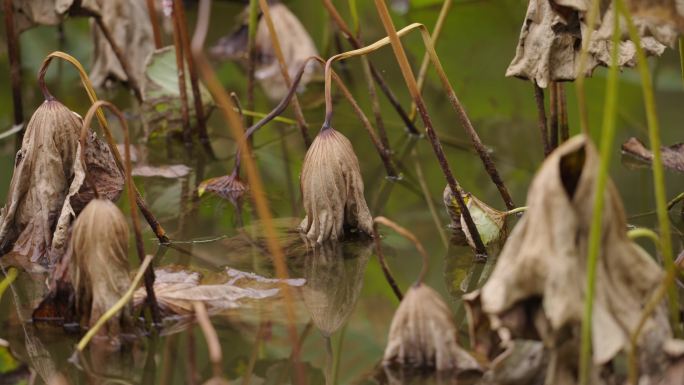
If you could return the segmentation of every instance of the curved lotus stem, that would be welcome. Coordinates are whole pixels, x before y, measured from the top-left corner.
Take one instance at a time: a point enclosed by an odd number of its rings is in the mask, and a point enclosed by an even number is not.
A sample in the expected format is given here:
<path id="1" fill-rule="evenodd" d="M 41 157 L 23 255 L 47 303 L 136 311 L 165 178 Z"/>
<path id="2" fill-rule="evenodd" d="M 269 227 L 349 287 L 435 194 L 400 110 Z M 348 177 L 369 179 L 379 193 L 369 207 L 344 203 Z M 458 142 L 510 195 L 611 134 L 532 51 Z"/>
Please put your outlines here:
<path id="1" fill-rule="evenodd" d="M 416 284 L 422 283 L 428 271 L 429 259 L 428 255 L 422 244 L 414 234 L 409 230 L 403 227 L 383 216 L 379 216 L 374 219 L 374 223 L 384 225 L 393 229 L 393 230 L 409 240 L 413 243 L 420 254 L 421 254 L 423 261 L 422 267 L 417 279 L 416 280 Z"/>
<path id="2" fill-rule="evenodd" d="M 46 100 L 52 100 L 56 98 L 48 91 L 45 81 L 45 75 L 50 64 L 55 57 L 66 61 L 73 65 L 78 71 L 82 83 L 91 102 L 95 103 L 99 100 L 90 80 L 85 70 L 78 60 L 70 55 L 60 51 L 55 51 L 46 56 L 39 70 L 38 77 L 38 84 Z M 148 208 L 137 188 L 133 185 L 135 193 L 135 201 L 146 220 L 159 240 L 159 242 L 165 244 L 170 242 L 164 229 L 157 220 Z M 125 171 L 123 162 L 102 110 L 97 108 L 97 119 L 104 132 L 107 141 L 119 169 L 123 172 Z"/>
<path id="3" fill-rule="evenodd" d="M 124 137 L 125 170 L 126 186 L 130 209 L 131 219 L 133 224 L 137 253 L 142 264 L 145 258 L 144 247 L 137 210 L 135 202 L 135 193 L 132 175 L 132 171 L 130 149 L 130 141 L 128 125 L 120 110 L 113 104 L 107 101 L 96 101 L 89 109 L 83 121 L 80 139 L 82 148 L 81 156 L 83 160 L 85 169 L 85 139 L 93 117 L 102 108 L 108 108 L 119 120 Z M 154 271 L 149 267 L 145 272 L 145 285 L 147 293 L 147 300 L 152 312 L 155 324 L 161 322 L 159 310 L 154 291 Z M 93 187 L 92 181 L 89 181 Z"/>

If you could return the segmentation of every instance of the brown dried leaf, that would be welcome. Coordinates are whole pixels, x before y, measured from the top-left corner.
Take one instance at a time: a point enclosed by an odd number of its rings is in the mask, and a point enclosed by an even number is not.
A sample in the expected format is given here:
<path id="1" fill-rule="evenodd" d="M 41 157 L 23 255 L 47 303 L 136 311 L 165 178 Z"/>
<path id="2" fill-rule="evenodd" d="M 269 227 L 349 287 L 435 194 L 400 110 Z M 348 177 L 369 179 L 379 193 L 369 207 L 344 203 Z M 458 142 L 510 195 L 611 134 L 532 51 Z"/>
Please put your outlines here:
<path id="1" fill-rule="evenodd" d="M 75 221 L 71 241 L 72 254 L 69 271 L 75 291 L 76 309 L 83 325 L 92 327 L 96 321 L 124 295 L 130 285 L 128 257 L 128 241 L 129 231 L 127 221 L 116 205 L 109 200 L 95 199 L 88 204 Z M 130 326 L 131 322 L 130 306 L 126 306 L 119 315 L 111 319 L 98 333 L 113 338 L 113 343 L 122 330 Z"/>
<path id="2" fill-rule="evenodd" d="M 552 361 L 559 363 L 548 373 L 547 382 L 560 383 L 575 370 L 562 362 L 577 362 L 578 335 L 567 332 L 578 329 L 584 310 L 584 284 L 586 280 L 587 248 L 593 205 L 593 196 L 599 165 L 598 155 L 592 143 L 580 134 L 563 144 L 546 159 L 531 185 L 527 198 L 528 210 L 511 234 L 499 257 L 496 267 L 481 292 L 482 309 L 489 316 L 492 327 L 515 338 L 517 333 L 502 325 L 501 317 L 521 306 L 529 306 L 523 313 L 533 317 L 524 323 L 528 333 L 537 334 L 549 345 Z M 629 348 L 629 335 L 636 327 L 643 307 L 663 278 L 663 271 L 651 257 L 627 236 L 625 214 L 617 191 L 611 182 L 603 193 L 605 197 L 601 250 L 597 270 L 593 325 L 593 362 L 600 366 L 613 359 L 618 352 Z M 641 341 L 642 355 L 652 362 L 658 359 L 653 348 L 661 345 L 671 334 L 664 307 L 660 306 L 647 321 Z"/>
<path id="3" fill-rule="evenodd" d="M 270 5 L 270 13 L 290 78 L 294 78 L 299 69 L 308 57 L 319 55 L 311 37 L 299 20 L 284 4 L 279 2 Z M 255 38 L 256 58 L 255 77 L 261 85 L 268 98 L 275 101 L 281 100 L 287 93 L 288 88 L 281 74 L 279 63 L 273 47 L 265 18 L 262 16 L 259 21 Z M 211 49 L 211 55 L 217 58 L 234 60 L 247 58 L 247 21 L 244 17 L 244 23 L 230 35 L 222 38 Z M 304 89 L 307 84 L 315 77 L 318 67 L 313 63 L 309 63 L 300 82 L 300 89 Z"/>
<path id="4" fill-rule="evenodd" d="M 198 196 L 202 196 L 206 192 L 210 192 L 215 194 L 224 199 L 231 201 L 234 205 L 238 204 L 243 196 L 248 190 L 248 185 L 242 182 L 237 174 L 233 173 L 233 174 L 208 179 L 201 182 L 198 187 Z"/>
<path id="5" fill-rule="evenodd" d="M 384 366 L 398 365 L 408 367 L 434 368 L 439 371 L 444 370 L 480 370 L 480 366 L 475 359 L 458 345 L 457 340 L 458 332 L 449 308 L 436 291 L 421 283 L 412 286 L 406 293 L 394 315 L 391 325 L 383 360 Z"/>
<path id="6" fill-rule="evenodd" d="M 45 25 L 54 26 L 60 24 L 67 12 L 74 2 L 74 0 L 13 0 L 13 5 L 14 19 L 18 33 L 37 25 Z"/>
<path id="7" fill-rule="evenodd" d="M 346 228 L 356 229 L 367 234 L 372 234 L 372 218 L 363 194 L 364 187 L 357 158 L 350 141 L 343 134 L 331 128 L 322 130 L 317 136 L 306 153 L 300 178 L 300 183 L 305 211 L 308 215 L 299 226 L 310 240 L 321 243 L 327 240 L 338 240 L 342 238 Z"/>
<path id="8" fill-rule="evenodd" d="M 372 244 L 370 240 L 357 242 L 327 242 L 312 247 L 312 253 L 305 256 L 304 275 L 307 283 L 302 289 L 303 301 L 310 314 L 314 324 L 324 336 L 330 336 L 346 323 L 355 306 L 362 288 L 366 264 L 372 251 Z"/>
<path id="9" fill-rule="evenodd" d="M 261 300 L 278 296 L 280 291 L 280 281 L 276 279 L 265 278 L 252 273 L 247 273 L 232 269 L 227 269 L 227 277 L 223 283 L 205 284 L 201 282 L 202 277 L 199 272 L 170 269 L 157 269 L 155 273 L 156 277 L 154 287 L 156 297 L 160 307 L 165 312 L 172 315 L 185 315 L 194 313 L 193 302 L 199 301 L 205 304 L 209 312 L 232 309 L 244 307 L 249 300 Z M 134 293 L 134 306 L 139 306 L 145 301 L 147 293 L 142 287 Z M 285 282 L 292 287 L 303 286 L 304 280 L 300 279 L 289 279 Z"/>
<path id="10" fill-rule="evenodd" d="M 550 81 L 573 81 L 578 75 L 579 58 L 582 40 L 587 35 L 586 11 L 589 7 L 590 0 L 530 0 L 515 57 L 506 71 L 506 76 L 513 76 L 533 80 L 541 87 L 546 87 Z M 610 61 L 610 53 L 613 18 L 612 4 L 601 8 L 599 20 L 588 47 L 588 60 L 585 67 L 586 74 L 589 76 L 598 65 L 607 66 Z M 667 45 L 673 46 L 678 33 L 659 24 L 651 25 L 636 15 L 635 22 L 640 30 L 642 46 L 648 55 L 661 55 Z M 636 52 L 634 43 L 629 40 L 623 40 L 619 45 L 618 62 L 620 66 L 634 67 Z M 621 21 L 621 26 L 626 33 L 626 24 Z"/>
<path id="11" fill-rule="evenodd" d="M 661 146 L 661 153 L 663 166 L 680 172 L 684 172 L 684 143 L 679 143 L 669 146 Z M 630 137 L 622 146 L 622 152 L 644 162 L 650 163 L 654 157 L 652 153 L 638 138 Z"/>
<path id="12" fill-rule="evenodd" d="M 192 169 L 186 165 L 180 164 L 176 164 L 172 165 L 163 165 L 159 166 L 141 165 L 137 165 L 133 167 L 132 174 L 133 176 L 150 177 L 158 177 L 172 179 L 181 178 L 187 176 Z"/>
<path id="13" fill-rule="evenodd" d="M 137 0 L 88 0 L 83 3 L 89 3 L 90 8 L 97 8 L 102 16 L 103 23 L 110 32 L 116 44 L 122 51 L 130 66 L 131 74 L 140 85 L 143 81 L 146 61 L 148 57 L 154 50 L 154 44 L 152 31 L 145 2 Z M 109 43 L 95 23 L 91 23 L 91 27 L 94 43 L 93 62 L 90 74 L 91 81 L 97 87 L 105 86 L 107 80 L 113 79 L 124 82 L 129 81 L 119 61 Z"/>

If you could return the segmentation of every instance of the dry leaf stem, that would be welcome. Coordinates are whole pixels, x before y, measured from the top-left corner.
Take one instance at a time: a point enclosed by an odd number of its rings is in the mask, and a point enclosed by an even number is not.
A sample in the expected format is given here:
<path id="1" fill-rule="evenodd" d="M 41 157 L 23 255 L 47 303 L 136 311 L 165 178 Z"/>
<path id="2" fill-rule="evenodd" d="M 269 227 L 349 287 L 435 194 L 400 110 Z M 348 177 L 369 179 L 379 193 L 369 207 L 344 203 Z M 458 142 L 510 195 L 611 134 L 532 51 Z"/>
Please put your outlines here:
<path id="1" fill-rule="evenodd" d="M 382 269 L 384 275 L 387 281 L 398 300 L 401 302 L 403 298 L 403 295 L 395 280 L 387 263 L 382 250 L 380 237 L 377 229 L 377 225 L 378 224 L 374 223 L 373 230 L 373 238 L 377 256 Z"/>
<path id="2" fill-rule="evenodd" d="M 559 105 L 560 132 L 560 136 L 561 142 L 566 142 L 569 138 L 569 126 L 567 110 L 567 102 L 566 98 L 565 87 L 563 83 L 558 83 Z"/>
<path id="3" fill-rule="evenodd" d="M 414 161 L 416 174 L 416 179 L 417 179 L 424 198 L 426 202 L 437 231 L 444 247 L 448 248 L 449 244 L 447 235 L 442 224 L 428 187 L 418 155 L 417 147 L 414 147 L 411 152 Z"/>
<path id="4" fill-rule="evenodd" d="M 248 24 L 247 63 L 247 88 L 246 92 L 247 106 L 247 110 L 254 110 L 254 87 L 255 83 L 256 51 L 256 37 L 258 22 L 258 15 L 259 11 L 258 0 L 249 0 L 249 6 L 248 10 L 249 14 Z M 253 117 L 246 114 L 245 126 L 250 127 L 253 123 Z"/>
<path id="5" fill-rule="evenodd" d="M 582 42 L 577 70 L 577 75 L 575 83 L 576 87 L 577 100 L 579 111 L 579 120 L 582 133 L 588 135 L 589 130 L 587 105 L 585 95 L 585 89 L 584 85 L 586 76 L 585 69 L 588 58 L 588 47 L 591 41 L 592 35 L 594 31 L 598 17 L 600 0 L 590 0 L 590 7 L 586 15 L 587 31 L 586 37 L 583 37 Z"/>
<path id="6" fill-rule="evenodd" d="M 270 12 L 270 9 L 267 0 L 259 0 L 259 4 L 262 12 L 262 16 L 266 23 L 277 59 L 279 63 L 281 74 L 287 87 L 291 87 L 292 83 L 284 57 Z M 293 95 L 293 106 L 295 117 L 307 149 L 311 145 L 311 139 L 308 130 L 308 125 L 304 118 L 302 110 L 296 95 Z"/>
<path id="7" fill-rule="evenodd" d="M 182 0 L 173 0 L 173 6 L 172 16 L 173 22 L 173 43 L 175 51 L 176 64 L 178 81 L 179 93 L 181 105 L 182 131 L 183 141 L 187 151 L 190 152 L 192 145 L 192 133 L 190 123 L 187 89 L 185 77 L 185 70 L 183 46 L 180 28 L 179 12 L 177 11 L 178 5 Z"/>
<path id="8" fill-rule="evenodd" d="M 184 58 L 187 65 L 192 90 L 196 122 L 197 132 L 199 139 L 206 153 L 213 159 L 215 156 L 207 132 L 206 117 L 200 91 L 199 81 L 196 68 L 193 57 L 190 53 L 190 44 L 187 29 L 187 22 L 185 14 L 184 6 L 182 1 L 174 1 L 174 13 L 177 13 L 178 23 Z"/>
<path id="9" fill-rule="evenodd" d="M 419 284 L 423 282 L 428 270 L 429 264 L 429 257 L 421 242 L 418 239 L 411 231 L 399 225 L 393 221 L 383 216 L 379 216 L 373 219 L 375 224 L 381 224 L 389 227 L 413 243 L 418 251 L 422 258 L 422 268 L 416 280 L 416 284 Z"/>
<path id="10" fill-rule="evenodd" d="M 538 127 L 542 141 L 544 152 L 545 157 L 549 155 L 551 151 L 550 142 L 549 142 L 547 126 L 547 120 L 545 108 L 544 97 L 544 90 L 533 81 L 534 94 L 536 107 L 538 115 Z"/>
<path id="11" fill-rule="evenodd" d="M 97 102 L 98 98 L 85 70 L 81 64 L 72 56 L 60 51 L 55 51 L 46 56 L 39 70 L 38 81 L 39 86 L 46 100 L 51 100 L 56 99 L 49 91 L 45 82 L 45 75 L 53 58 L 58 58 L 66 61 L 74 66 L 79 74 L 82 83 L 91 103 Z M 136 202 L 138 207 L 158 239 L 161 244 L 169 243 L 169 240 L 164 229 L 149 209 L 143 198 L 135 186 L 134 187 L 136 195 Z M 123 161 L 113 136 L 112 135 L 102 110 L 97 109 L 96 114 L 99 123 L 104 132 L 106 140 L 117 164 L 122 173 L 126 173 Z"/>
<path id="12" fill-rule="evenodd" d="M 133 203 L 135 199 L 134 185 L 132 175 L 132 168 L 130 150 L 130 137 L 127 123 L 121 112 L 116 106 L 109 102 L 100 100 L 94 103 L 88 111 L 84 119 L 80 139 L 82 146 L 82 154 L 85 153 L 86 136 L 92 120 L 95 111 L 101 108 L 108 108 L 118 119 L 123 133 L 125 149 L 124 151 L 125 163 L 124 174 L 125 172 L 127 197 L 129 201 L 131 219 L 133 226 L 136 244 L 136 250 L 140 261 L 143 263 L 145 259 L 144 245 L 137 210 L 137 205 Z M 154 283 L 155 277 L 153 268 L 150 266 L 145 272 L 145 287 L 147 294 L 146 300 L 152 314 L 155 324 L 161 324 L 161 318 L 159 309 L 154 290 Z M 86 165 L 84 160 L 84 170 Z"/>
<path id="13" fill-rule="evenodd" d="M 641 45 L 640 37 L 629 11 L 626 7 L 623 0 L 616 0 L 617 7 L 626 21 L 630 37 L 636 46 L 637 67 L 640 74 L 648 126 L 649 139 L 653 154 L 652 165 L 654 192 L 656 203 L 656 211 L 659 225 L 660 245 L 665 268 L 669 276 L 675 277 L 677 268 L 674 263 L 670 226 L 668 215 L 666 189 L 661 150 L 660 133 L 652 81 L 644 51 Z M 680 319 L 678 292 L 673 280 L 667 287 L 670 318 L 675 337 L 682 338 Z"/>
<path id="14" fill-rule="evenodd" d="M 413 135 L 420 135 L 420 133 L 409 116 L 404 110 L 397 98 L 391 90 L 380 73 L 377 70 L 368 59 L 368 65 L 372 76 L 374 80 L 381 89 L 395 110 L 406 126 L 406 129 Z M 341 31 L 342 31 L 348 41 L 354 49 L 361 49 L 364 45 L 350 29 L 335 7 L 331 0 L 323 0 L 323 4 L 333 20 Z"/>
<path id="15" fill-rule="evenodd" d="M 159 49 L 162 48 L 162 39 L 161 32 L 158 21 L 156 9 L 155 0 L 146 0 L 147 7 L 152 28 L 155 46 L 155 49 Z"/>
<path id="16" fill-rule="evenodd" d="M 199 72 L 222 112 L 234 139 L 237 143 L 241 152 L 245 154 L 245 169 L 258 216 L 262 220 L 267 240 L 267 248 L 273 259 L 277 276 L 280 280 L 280 288 L 284 299 L 288 333 L 294 347 L 293 354 L 293 359 L 296 363 L 296 383 L 303 383 L 304 379 L 302 368 L 298 363 L 300 349 L 296 345 L 298 340 L 292 290 L 287 283 L 288 273 L 283 250 L 277 239 L 277 235 L 265 195 L 262 181 L 255 163 L 245 140 L 241 119 L 234 109 L 234 105 L 210 65 L 203 51 L 204 43 L 208 29 L 211 0 L 201 0 L 199 5 L 197 26 L 192 41 L 192 53 L 195 57 Z"/>
<path id="17" fill-rule="evenodd" d="M 453 0 L 445 0 L 440 10 L 438 17 L 431 34 L 432 45 L 435 46 L 440 36 L 447 17 L 453 4 Z M 430 62 L 430 55 L 426 52 L 423 57 L 418 74 L 417 81 L 419 91 L 422 92 L 427 74 L 428 66 Z M 416 107 L 415 103 L 412 103 L 410 113 L 410 117 L 414 122 L 416 117 Z"/>
<path id="18" fill-rule="evenodd" d="M 487 252 L 478 230 L 471 216 L 463 197 L 463 191 L 453 174 L 448 164 L 445 154 L 434 129 L 423 100 L 417 88 L 416 82 L 397 32 L 393 24 L 384 0 L 375 0 L 375 4 L 390 41 L 411 96 L 416 103 L 417 109 L 426 128 L 427 136 L 450 188 L 455 196 L 462 215 L 471 234 L 475 245 L 475 250 L 479 258 L 486 258 Z M 429 34 L 423 25 L 413 24 L 403 30 L 414 26 L 420 28 L 423 33 L 424 42 L 434 60 L 434 52 L 431 45 Z M 455 96 L 452 92 L 449 96 L 453 103 Z M 438 62 L 434 61 L 436 68 L 441 68 L 441 66 L 437 66 Z M 438 69 L 438 73 L 443 74 Z"/>
<path id="19" fill-rule="evenodd" d="M 587 278 L 585 291 L 584 310 L 581 327 L 581 337 L 579 375 L 580 384 L 589 385 L 592 368 L 592 328 L 596 273 L 599 254 L 601 250 L 605 193 L 608 182 L 608 175 L 615 133 L 615 124 L 617 113 L 618 83 L 618 65 L 619 31 L 617 8 L 615 8 L 610 67 L 606 83 L 606 97 L 601 134 L 600 153 L 600 163 L 593 198 L 593 207 L 588 245 L 587 266 Z"/>
<path id="20" fill-rule="evenodd" d="M 204 303 L 195 301 L 197 302 L 193 302 L 193 306 L 195 313 L 195 317 L 201 329 L 205 339 L 206 340 L 209 353 L 209 359 L 212 365 L 213 375 L 215 377 L 223 377 L 222 365 L 223 357 L 221 346 L 217 333 L 211 322 Z"/>
<path id="21" fill-rule="evenodd" d="M 24 120 L 23 113 L 23 107 L 21 87 L 21 74 L 20 51 L 18 36 L 15 29 L 13 4 L 13 0 L 4 0 L 4 18 L 7 43 L 8 57 L 10 68 L 10 79 L 12 91 L 13 109 L 14 125 L 22 125 Z M 19 139 L 18 144 L 22 141 Z"/>
<path id="22" fill-rule="evenodd" d="M 552 81 L 549 86 L 549 105 L 550 113 L 549 120 L 550 118 L 549 127 L 549 146 L 551 150 L 555 149 L 558 145 L 559 140 L 558 107 L 558 82 Z"/>

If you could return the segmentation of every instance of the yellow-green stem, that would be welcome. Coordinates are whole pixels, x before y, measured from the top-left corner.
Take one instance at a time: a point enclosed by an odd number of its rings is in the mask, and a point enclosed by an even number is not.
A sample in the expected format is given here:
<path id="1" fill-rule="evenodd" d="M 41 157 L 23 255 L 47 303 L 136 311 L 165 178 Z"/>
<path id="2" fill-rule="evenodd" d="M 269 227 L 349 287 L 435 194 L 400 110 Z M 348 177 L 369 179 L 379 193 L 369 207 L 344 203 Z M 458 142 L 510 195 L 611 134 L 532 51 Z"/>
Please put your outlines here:
<path id="1" fill-rule="evenodd" d="M 652 81 L 645 53 L 641 45 L 640 37 L 631 15 L 623 0 L 615 0 L 620 12 L 626 20 L 630 37 L 636 47 L 637 65 L 641 78 L 644 101 L 649 131 L 649 140 L 653 155 L 652 166 L 657 218 L 658 219 L 661 251 L 668 276 L 676 277 L 676 267 L 674 263 L 671 238 L 670 225 L 668 214 L 665 180 L 661 150 L 660 133 Z M 675 337 L 680 338 L 682 334 L 680 319 L 678 291 L 673 279 L 667 288 L 669 309 L 671 326 L 674 332 Z"/>
<path id="2" fill-rule="evenodd" d="M 10 267 L 6 272 L 5 278 L 1 281 L 0 282 L 0 298 L 1 300 L 4 293 L 4 292 L 14 281 L 18 275 L 18 271 L 15 267 Z"/>
<path id="3" fill-rule="evenodd" d="M 597 265 L 601 250 L 604 200 L 613 145 L 617 112 L 618 84 L 618 63 L 617 58 L 619 39 L 619 25 L 617 15 L 617 10 L 614 10 L 615 18 L 613 29 L 611 57 L 611 63 L 606 84 L 606 93 L 600 149 L 600 160 L 599 171 L 594 189 L 593 209 L 588 248 L 586 285 L 585 292 L 584 310 L 581 328 L 580 367 L 580 385 L 589 385 L 592 368 L 592 331 L 593 309 Z"/>

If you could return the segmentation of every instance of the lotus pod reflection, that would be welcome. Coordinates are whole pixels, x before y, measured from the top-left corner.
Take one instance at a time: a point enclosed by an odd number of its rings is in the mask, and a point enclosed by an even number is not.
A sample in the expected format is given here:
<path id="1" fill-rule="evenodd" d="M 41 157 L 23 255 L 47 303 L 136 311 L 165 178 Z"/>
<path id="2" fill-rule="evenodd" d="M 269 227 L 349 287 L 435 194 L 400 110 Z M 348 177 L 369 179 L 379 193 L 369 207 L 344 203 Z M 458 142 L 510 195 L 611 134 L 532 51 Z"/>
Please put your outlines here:
<path id="1" fill-rule="evenodd" d="M 450 309 L 437 292 L 424 284 L 418 283 L 410 288 L 406 293 L 396 312 L 392 321 L 383 360 L 384 365 L 389 366 L 395 364 L 405 367 L 433 368 L 439 371 L 444 370 L 479 370 L 479 366 L 475 359 L 459 346 L 457 342 L 457 330 Z"/>
<path id="2" fill-rule="evenodd" d="M 329 128 L 321 131 L 312 144 L 305 157 L 300 180 L 304 206 L 307 216 L 302 222 L 300 226 L 310 240 L 314 240 L 319 243 L 328 240 L 338 240 L 343 237 L 345 229 L 356 229 L 367 234 L 372 234 L 372 218 L 363 194 L 364 187 L 358 160 L 350 142 L 346 137 L 336 130 Z"/>
<path id="3" fill-rule="evenodd" d="M 129 229 L 125 218 L 116 205 L 109 200 L 95 199 L 86 206 L 74 223 L 71 240 L 72 254 L 69 271 L 76 291 L 76 309 L 84 325 L 91 326 L 124 295 L 130 284 L 128 256 L 128 241 Z M 127 326 L 130 320 L 130 306 L 126 306 L 120 315 L 111 319 L 99 332 L 114 338 Z"/>
<path id="4" fill-rule="evenodd" d="M 359 297 L 363 283 L 365 268 L 372 249 L 372 242 L 367 240 L 356 242 L 327 242 L 320 245 L 316 245 L 306 257 L 304 275 L 307 283 L 302 287 L 302 294 L 305 305 L 309 311 L 314 324 L 325 336 L 329 336 L 342 327 L 352 312 Z"/>

